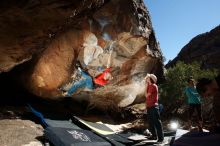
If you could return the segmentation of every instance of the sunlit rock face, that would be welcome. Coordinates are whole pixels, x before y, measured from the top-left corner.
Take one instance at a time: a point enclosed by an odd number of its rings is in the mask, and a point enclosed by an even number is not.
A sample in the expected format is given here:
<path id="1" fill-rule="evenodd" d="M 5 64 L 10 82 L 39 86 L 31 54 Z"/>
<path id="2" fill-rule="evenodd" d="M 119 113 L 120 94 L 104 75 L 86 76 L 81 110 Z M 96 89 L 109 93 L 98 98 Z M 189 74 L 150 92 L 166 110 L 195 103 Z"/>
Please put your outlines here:
<path id="1" fill-rule="evenodd" d="M 83 67 L 87 68 L 92 78 L 100 74 L 100 68 L 105 69 L 109 63 L 113 79 L 106 86 L 87 92 L 82 88 L 73 94 L 73 98 L 84 99 L 90 101 L 91 106 L 96 106 L 102 108 L 108 108 L 114 106 L 126 106 L 132 103 L 136 97 L 143 97 L 145 89 L 145 83 L 143 80 L 147 73 L 153 73 L 157 75 L 159 80 L 163 75 L 163 70 L 162 55 L 159 47 L 157 43 L 148 12 L 142 0 L 133 0 L 129 1 L 125 0 L 97 1 L 77 1 L 73 2 L 69 1 L 50 1 L 48 0 L 36 6 L 36 9 L 29 9 L 30 13 L 24 7 L 16 9 L 19 13 L 18 21 L 24 23 L 18 31 L 25 37 L 12 43 L 16 44 L 14 45 L 9 43 L 4 45 L 13 50 L 18 50 L 20 56 L 15 55 L 15 59 L 10 58 L 11 53 L 8 51 L 4 52 L 5 59 L 1 61 L 1 70 L 6 71 L 23 62 L 30 59 L 29 65 L 22 70 L 22 81 L 26 88 L 32 93 L 43 98 L 57 99 L 63 97 L 57 87 L 63 86 L 71 80 L 71 75 L 76 72 L 76 61 L 80 61 Z M 11 40 L 18 38 L 17 34 L 11 34 Z M 23 14 L 21 19 L 20 13 Z M 17 44 L 18 48 L 14 48 Z M 20 57 L 19 61 L 16 57 Z"/>

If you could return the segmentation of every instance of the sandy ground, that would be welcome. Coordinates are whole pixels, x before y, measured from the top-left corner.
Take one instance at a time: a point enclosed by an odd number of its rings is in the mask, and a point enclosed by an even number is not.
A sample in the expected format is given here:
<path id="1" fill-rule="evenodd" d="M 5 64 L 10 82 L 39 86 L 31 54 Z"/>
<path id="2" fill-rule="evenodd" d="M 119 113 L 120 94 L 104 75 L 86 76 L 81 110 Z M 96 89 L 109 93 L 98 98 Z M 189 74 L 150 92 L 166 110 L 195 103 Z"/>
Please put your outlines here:
<path id="1" fill-rule="evenodd" d="M 43 134 L 43 128 L 41 125 L 29 120 L 31 116 L 31 113 L 27 111 L 28 110 L 24 107 L 1 106 L 0 106 L 0 145 L 3 146 L 40 146 L 44 145 L 41 142 Z"/>

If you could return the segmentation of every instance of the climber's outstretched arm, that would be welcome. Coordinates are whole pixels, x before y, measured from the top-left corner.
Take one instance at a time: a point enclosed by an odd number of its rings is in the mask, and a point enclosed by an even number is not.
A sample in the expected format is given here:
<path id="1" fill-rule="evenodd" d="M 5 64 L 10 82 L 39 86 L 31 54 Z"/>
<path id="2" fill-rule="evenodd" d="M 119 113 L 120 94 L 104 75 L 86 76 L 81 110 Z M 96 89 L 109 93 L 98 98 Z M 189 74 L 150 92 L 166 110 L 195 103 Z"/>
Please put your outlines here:
<path id="1" fill-rule="evenodd" d="M 107 67 L 108 69 L 111 65 L 112 57 L 113 50 L 111 50 L 110 53 L 109 57 L 107 61 Z"/>

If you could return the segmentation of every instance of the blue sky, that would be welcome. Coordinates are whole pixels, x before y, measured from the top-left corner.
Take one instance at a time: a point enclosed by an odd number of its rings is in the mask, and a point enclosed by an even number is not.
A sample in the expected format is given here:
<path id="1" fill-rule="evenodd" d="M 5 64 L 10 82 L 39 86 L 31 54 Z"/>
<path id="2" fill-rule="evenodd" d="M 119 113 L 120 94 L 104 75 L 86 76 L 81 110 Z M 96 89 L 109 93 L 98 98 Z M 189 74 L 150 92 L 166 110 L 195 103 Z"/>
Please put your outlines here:
<path id="1" fill-rule="evenodd" d="M 209 31 L 214 28 L 220 24 L 220 0 L 144 0 L 145 4 L 150 12 L 151 17 L 153 25 L 156 35 L 157 39 L 160 43 L 161 48 L 164 55 L 167 61 L 176 57 L 179 52 L 191 39 L 199 34 Z"/>

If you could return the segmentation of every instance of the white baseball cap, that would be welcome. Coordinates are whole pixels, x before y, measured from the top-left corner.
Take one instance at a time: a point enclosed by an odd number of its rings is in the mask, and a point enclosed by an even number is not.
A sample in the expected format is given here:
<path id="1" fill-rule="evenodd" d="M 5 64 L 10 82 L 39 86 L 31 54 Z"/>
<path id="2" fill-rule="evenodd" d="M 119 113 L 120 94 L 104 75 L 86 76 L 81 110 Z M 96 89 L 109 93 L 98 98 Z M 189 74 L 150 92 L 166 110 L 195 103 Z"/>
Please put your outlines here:
<path id="1" fill-rule="evenodd" d="M 145 78 L 145 79 L 150 78 L 156 83 L 157 81 L 157 77 L 153 74 L 147 74 Z"/>

